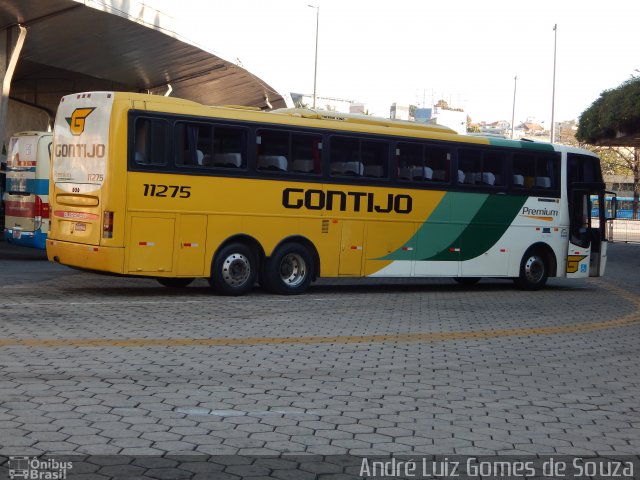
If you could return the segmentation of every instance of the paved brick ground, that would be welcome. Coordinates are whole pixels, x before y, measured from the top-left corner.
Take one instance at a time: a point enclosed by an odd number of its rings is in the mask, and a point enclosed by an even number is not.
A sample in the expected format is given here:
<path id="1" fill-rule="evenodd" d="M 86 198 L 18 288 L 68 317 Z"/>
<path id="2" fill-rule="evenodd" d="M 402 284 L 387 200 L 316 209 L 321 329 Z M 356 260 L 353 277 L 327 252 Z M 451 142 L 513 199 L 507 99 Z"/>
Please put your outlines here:
<path id="1" fill-rule="evenodd" d="M 525 454 L 583 455 L 640 454 L 640 296 L 640 245 L 611 245 L 608 277 L 586 281 L 551 280 L 547 290 L 531 293 L 514 290 L 510 282 L 486 280 L 467 290 L 448 280 L 404 281 L 323 281 L 304 296 L 292 298 L 267 295 L 257 290 L 241 299 L 217 296 L 201 281 L 184 290 L 165 289 L 151 280 L 97 276 L 47 263 L 38 252 L 25 252 L 0 242 L 0 387 L 0 455 L 82 454 L 101 455 L 279 455 L 285 453 L 329 455 L 453 454 L 464 455 Z M 104 344 L 64 344 L 65 339 L 109 340 Z M 261 339 L 288 336 L 291 340 L 275 344 Z M 174 344 L 156 346 L 154 340 L 176 339 Z M 49 347 L 42 340 L 61 339 L 63 344 Z M 219 338 L 217 345 L 196 342 Z M 139 345 L 125 344 L 128 339 L 140 339 Z M 384 335 L 397 335 L 388 341 L 380 341 Z"/>

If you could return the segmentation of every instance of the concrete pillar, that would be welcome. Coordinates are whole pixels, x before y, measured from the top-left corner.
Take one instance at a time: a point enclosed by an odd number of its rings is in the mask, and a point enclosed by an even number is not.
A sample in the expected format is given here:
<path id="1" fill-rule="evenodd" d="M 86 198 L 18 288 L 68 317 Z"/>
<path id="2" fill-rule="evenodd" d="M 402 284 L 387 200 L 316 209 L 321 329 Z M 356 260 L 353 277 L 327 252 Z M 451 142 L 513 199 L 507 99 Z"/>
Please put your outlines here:
<path id="1" fill-rule="evenodd" d="M 25 40 L 27 29 L 19 24 L 17 27 L 10 27 L 0 33 L 0 79 L 2 82 L 2 89 L 0 93 L 0 138 L 3 148 L 5 145 L 5 138 L 7 137 L 6 126 L 11 83 L 16 66 Z"/>

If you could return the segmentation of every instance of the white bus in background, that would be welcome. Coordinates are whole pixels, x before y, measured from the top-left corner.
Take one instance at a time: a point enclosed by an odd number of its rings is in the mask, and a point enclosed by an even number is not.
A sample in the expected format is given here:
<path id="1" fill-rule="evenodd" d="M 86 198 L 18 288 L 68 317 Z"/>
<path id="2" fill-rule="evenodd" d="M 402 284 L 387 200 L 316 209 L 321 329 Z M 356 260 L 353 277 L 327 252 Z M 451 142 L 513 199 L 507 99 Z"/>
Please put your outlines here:
<path id="1" fill-rule="evenodd" d="M 4 194 L 4 239 L 13 244 L 36 248 L 45 249 L 47 236 L 49 229 L 49 201 L 48 197 L 52 136 L 51 132 L 38 132 L 31 131 L 16 133 L 10 140 L 7 155 L 6 180 L 6 190 Z"/>

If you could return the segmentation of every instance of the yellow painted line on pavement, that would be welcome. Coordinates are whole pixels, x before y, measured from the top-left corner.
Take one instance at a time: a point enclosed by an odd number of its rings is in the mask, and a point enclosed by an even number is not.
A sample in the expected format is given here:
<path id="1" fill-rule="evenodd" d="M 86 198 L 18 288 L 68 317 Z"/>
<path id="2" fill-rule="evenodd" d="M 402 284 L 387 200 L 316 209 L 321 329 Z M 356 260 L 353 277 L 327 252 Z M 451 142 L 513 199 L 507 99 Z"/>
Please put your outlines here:
<path id="1" fill-rule="evenodd" d="M 618 287 L 602 282 L 597 282 L 599 286 L 632 303 L 637 309 L 632 313 L 616 319 L 594 322 L 542 327 L 528 327 L 509 329 L 493 329 L 469 331 L 410 333 L 367 335 L 306 336 L 302 337 L 245 337 L 223 338 L 167 338 L 105 339 L 86 338 L 66 339 L 0 339 L 0 347 L 17 346 L 40 348 L 85 347 L 127 347 L 131 348 L 150 347 L 191 347 L 230 346 L 322 344 L 391 343 L 424 342 L 433 342 L 463 340 L 476 340 L 511 337 L 544 336 L 560 334 L 579 334 L 640 324 L 640 296 Z"/>

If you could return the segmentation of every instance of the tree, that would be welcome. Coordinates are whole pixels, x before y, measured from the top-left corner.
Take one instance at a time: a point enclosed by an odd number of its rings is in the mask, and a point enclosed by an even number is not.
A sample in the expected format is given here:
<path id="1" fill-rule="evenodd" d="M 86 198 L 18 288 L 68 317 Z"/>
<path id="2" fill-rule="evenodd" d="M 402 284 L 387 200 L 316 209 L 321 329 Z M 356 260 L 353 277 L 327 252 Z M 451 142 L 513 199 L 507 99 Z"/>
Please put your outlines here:
<path id="1" fill-rule="evenodd" d="M 467 133 L 480 133 L 481 129 L 479 125 L 473 123 L 471 118 L 468 114 L 466 120 L 467 129 Z"/>
<path id="2" fill-rule="evenodd" d="M 608 147 L 606 161 L 604 161 L 601 155 L 601 163 L 603 166 L 603 171 L 612 174 L 619 174 L 626 175 L 630 174 L 633 178 L 633 192 L 632 215 L 632 219 L 639 219 L 640 180 L 640 147 Z"/>
<path id="3" fill-rule="evenodd" d="M 615 89 L 604 91 L 580 117 L 576 138 L 581 142 L 594 145 L 598 148 L 605 146 L 616 147 L 608 151 L 609 159 L 603 163 L 603 168 L 624 173 L 630 173 L 633 177 L 633 218 L 638 220 L 638 212 L 640 192 L 640 130 L 640 78 L 632 78 Z"/>
<path id="4" fill-rule="evenodd" d="M 415 119 L 416 115 L 417 106 L 415 105 L 409 105 L 409 119 Z"/>
<path id="5" fill-rule="evenodd" d="M 578 130 L 576 136 L 579 141 L 594 144 L 616 141 L 621 144 L 620 136 L 632 136 L 631 134 L 640 132 L 640 78 L 632 78 L 617 88 L 602 92 L 599 98 L 586 110 L 580 116 Z"/>

